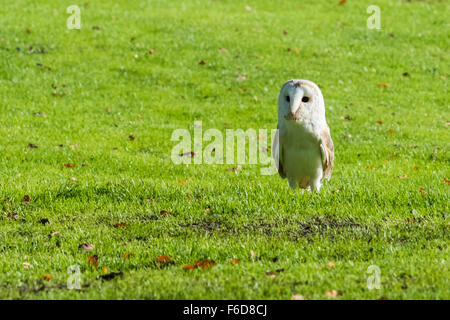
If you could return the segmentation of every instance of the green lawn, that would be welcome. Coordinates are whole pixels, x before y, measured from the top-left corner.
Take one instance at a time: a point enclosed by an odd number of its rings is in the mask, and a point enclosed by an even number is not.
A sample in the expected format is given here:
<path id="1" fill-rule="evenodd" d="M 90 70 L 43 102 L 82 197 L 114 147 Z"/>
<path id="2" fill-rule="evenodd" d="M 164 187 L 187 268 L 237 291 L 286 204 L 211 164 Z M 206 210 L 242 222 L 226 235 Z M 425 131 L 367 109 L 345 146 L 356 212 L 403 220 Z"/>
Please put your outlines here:
<path id="1" fill-rule="evenodd" d="M 308 299 L 326 299 L 337 292 L 337 299 L 450 299 L 449 120 L 449 6 L 447 1 L 347 1 L 343 6 L 337 1 L 210 1 L 81 1 L 81 30 L 68 30 L 66 8 L 75 1 L 15 1 L 4 1 L 0 7 L 0 192 L 2 211 L 0 218 L 0 299 L 289 299 L 296 294 Z M 244 164 L 236 173 L 231 170 L 236 164 L 173 165 L 170 152 L 177 143 L 169 139 L 175 129 L 193 130 L 194 121 L 202 121 L 204 129 L 274 129 L 277 121 L 277 95 L 284 81 L 294 78 L 309 79 L 320 85 L 325 99 L 327 118 L 336 149 L 334 174 L 318 194 L 295 192 L 277 175 L 260 175 L 261 165 Z M 381 8 L 381 30 L 368 30 L 366 8 L 373 3 Z M 68 267 L 78 265 L 81 272 L 81 290 L 67 290 Z M 378 265 L 381 275 L 381 289 L 367 289 L 367 268 Z M 185 270 L 184 266 L 200 260 L 215 260 L 215 266 Z M 96 277 L 120 271 L 122 275 L 109 280 Z M 96 246 L 90 252 L 77 248 L 85 242 Z M 159 263 L 156 258 L 168 255 L 172 263 Z"/>

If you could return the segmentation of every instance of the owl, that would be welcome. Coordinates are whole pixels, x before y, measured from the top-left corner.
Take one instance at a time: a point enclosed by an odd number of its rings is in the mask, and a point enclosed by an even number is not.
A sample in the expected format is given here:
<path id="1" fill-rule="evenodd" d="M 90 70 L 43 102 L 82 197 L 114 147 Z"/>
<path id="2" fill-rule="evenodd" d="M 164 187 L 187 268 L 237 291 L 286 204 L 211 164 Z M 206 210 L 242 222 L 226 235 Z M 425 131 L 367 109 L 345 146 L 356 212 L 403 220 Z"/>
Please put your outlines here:
<path id="1" fill-rule="evenodd" d="M 278 100 L 278 129 L 274 139 L 272 151 L 280 177 L 288 179 L 289 185 L 292 189 L 301 188 L 319 192 L 324 178 L 330 179 L 334 163 L 334 146 L 330 134 L 330 130 L 325 117 L 325 108 L 322 93 L 318 86 L 309 80 L 290 80 L 285 83 L 281 89 Z"/>

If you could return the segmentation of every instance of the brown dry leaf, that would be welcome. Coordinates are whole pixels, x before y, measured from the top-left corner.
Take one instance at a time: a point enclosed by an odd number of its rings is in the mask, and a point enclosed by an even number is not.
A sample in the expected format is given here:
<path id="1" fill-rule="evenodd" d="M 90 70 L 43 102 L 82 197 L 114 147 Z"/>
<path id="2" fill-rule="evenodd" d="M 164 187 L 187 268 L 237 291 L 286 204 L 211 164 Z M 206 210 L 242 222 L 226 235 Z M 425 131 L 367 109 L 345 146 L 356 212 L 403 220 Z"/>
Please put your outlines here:
<path id="1" fill-rule="evenodd" d="M 51 280 L 52 277 L 50 276 L 52 275 L 46 274 L 43 275 L 44 280 L 48 280 L 47 281 Z"/>
<path id="2" fill-rule="evenodd" d="M 409 177 L 405 174 L 398 177 L 400 179 L 406 179 Z"/>
<path id="3" fill-rule="evenodd" d="M 98 265 L 98 255 L 94 255 L 92 256 L 88 256 L 87 261 L 88 261 L 88 265 L 92 265 L 96 267 L 97 269 Z"/>
<path id="4" fill-rule="evenodd" d="M 127 253 L 123 254 L 123 258 L 125 259 L 130 258 L 133 254 L 134 253 L 126 252 Z"/>
<path id="5" fill-rule="evenodd" d="M 30 148 L 38 148 L 38 146 L 32 143 L 29 143 L 27 147 Z"/>
<path id="6" fill-rule="evenodd" d="M 387 83 L 381 83 L 376 85 L 381 88 L 385 88 L 389 87 L 389 84 Z"/>
<path id="7" fill-rule="evenodd" d="M 173 259 L 166 255 L 161 255 L 163 256 L 160 256 L 156 258 L 156 262 L 160 263 L 161 264 L 174 264 L 174 263 Z"/>
<path id="8" fill-rule="evenodd" d="M 377 120 L 377 122 L 380 126 L 381 125 L 384 123 L 380 120 Z"/>
<path id="9" fill-rule="evenodd" d="M 346 4 L 346 0 L 341 0 L 339 3 L 340 6 L 342 6 Z"/>
<path id="10" fill-rule="evenodd" d="M 406 77 L 409 77 L 410 76 L 408 72 L 404 72 L 403 71 L 402 76 Z"/>
<path id="11" fill-rule="evenodd" d="M 383 297 L 378 298 L 378 300 L 390 300 L 386 297 L 382 296 Z"/>
<path id="12" fill-rule="evenodd" d="M 235 265 L 241 262 L 240 261 L 239 259 L 232 259 L 231 262 L 232 265 Z"/>
<path id="13" fill-rule="evenodd" d="M 166 210 L 161 210 L 160 213 L 162 215 L 169 215 L 172 213 Z"/>
<path id="14" fill-rule="evenodd" d="M 304 296 L 300 294 L 296 294 L 291 296 L 291 300 L 304 300 Z"/>
<path id="15" fill-rule="evenodd" d="M 300 49 L 296 48 L 295 47 L 294 52 L 297 56 L 299 54 L 299 50 Z"/>
<path id="16" fill-rule="evenodd" d="M 124 227 L 128 225 L 128 224 L 124 222 L 119 222 L 121 223 L 117 223 L 113 225 L 115 228 Z"/>
<path id="17" fill-rule="evenodd" d="M 329 263 L 328 261 L 328 265 L 330 268 L 334 268 L 335 267 L 335 263 L 331 261 Z"/>
<path id="18" fill-rule="evenodd" d="M 203 269 L 209 268 L 215 265 L 216 264 L 214 260 L 198 260 L 200 261 L 196 261 L 194 264 L 195 267 L 201 267 Z"/>
<path id="19" fill-rule="evenodd" d="M 414 171 L 418 171 L 418 167 L 414 167 L 413 169 Z"/>
<path id="20" fill-rule="evenodd" d="M 153 55 L 155 52 L 155 50 L 153 49 L 151 49 L 148 51 L 150 55 Z"/>
<path id="21" fill-rule="evenodd" d="M 228 53 L 228 50 L 225 48 L 220 48 L 218 51 L 221 53 Z"/>
<path id="22" fill-rule="evenodd" d="M 444 177 L 443 181 L 448 184 L 450 184 L 450 180 L 445 178 Z"/>
<path id="23" fill-rule="evenodd" d="M 330 290 L 326 292 L 325 291 L 325 296 L 328 298 L 336 298 L 340 295 L 342 294 L 336 290 Z"/>
<path id="24" fill-rule="evenodd" d="M 284 29 L 286 30 L 283 30 L 283 34 L 286 35 L 288 34 L 288 30 Z"/>
<path id="25" fill-rule="evenodd" d="M 387 131 L 391 134 L 394 134 L 396 132 L 392 129 L 390 129 Z"/>
<path id="26" fill-rule="evenodd" d="M 204 60 L 201 60 L 199 63 L 199 65 L 205 65 L 206 64 Z"/>
<path id="27" fill-rule="evenodd" d="M 178 182 L 180 185 L 184 185 L 186 183 L 184 181 L 180 180 Z"/>
<path id="28" fill-rule="evenodd" d="M 427 193 L 424 188 L 423 189 L 421 186 L 420 191 L 422 194 L 422 195 L 426 195 Z"/>
<path id="29" fill-rule="evenodd" d="M 95 247 L 95 245 L 94 244 L 90 244 L 87 242 L 84 243 L 79 245 L 78 248 L 79 250 L 83 250 L 87 252 L 90 251 L 92 251 Z"/>
<path id="30" fill-rule="evenodd" d="M 29 204 L 30 200 L 30 196 L 28 195 L 26 195 L 25 194 L 24 199 L 25 204 Z"/>
<path id="31" fill-rule="evenodd" d="M 409 223 L 411 224 L 415 222 L 415 220 L 411 218 L 409 218 L 408 220 L 408 224 Z"/>
<path id="32" fill-rule="evenodd" d="M 192 265 L 188 264 L 189 265 L 184 265 L 183 268 L 185 270 L 193 270 L 196 268 Z"/>
<path id="33" fill-rule="evenodd" d="M 72 168 L 76 166 L 76 164 L 72 163 L 67 163 L 63 165 L 68 168 Z"/>
<path id="34" fill-rule="evenodd" d="M 135 139 L 136 138 L 132 135 L 129 135 L 128 138 L 130 141 L 134 141 Z"/>
<path id="35" fill-rule="evenodd" d="M 367 168 L 370 169 L 374 169 L 376 167 L 372 166 L 368 166 Z"/>
<path id="36" fill-rule="evenodd" d="M 443 75 L 442 75 L 439 77 L 443 80 L 446 80 L 447 78 L 447 76 Z"/>

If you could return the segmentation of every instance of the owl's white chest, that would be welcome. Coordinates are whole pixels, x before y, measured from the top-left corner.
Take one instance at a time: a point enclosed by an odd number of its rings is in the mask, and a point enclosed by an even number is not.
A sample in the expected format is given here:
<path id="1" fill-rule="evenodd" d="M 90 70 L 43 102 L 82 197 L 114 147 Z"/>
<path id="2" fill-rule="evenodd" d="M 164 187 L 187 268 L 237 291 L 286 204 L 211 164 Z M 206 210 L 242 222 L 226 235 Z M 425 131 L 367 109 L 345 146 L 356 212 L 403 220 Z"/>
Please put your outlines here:
<path id="1" fill-rule="evenodd" d="M 282 135 L 280 135 L 280 144 L 283 145 L 283 164 L 286 175 L 291 185 L 297 183 L 300 188 L 306 188 L 315 185 L 319 182 L 319 185 L 323 174 L 321 153 L 319 140 L 313 129 L 307 125 L 288 124 L 288 126 Z"/>

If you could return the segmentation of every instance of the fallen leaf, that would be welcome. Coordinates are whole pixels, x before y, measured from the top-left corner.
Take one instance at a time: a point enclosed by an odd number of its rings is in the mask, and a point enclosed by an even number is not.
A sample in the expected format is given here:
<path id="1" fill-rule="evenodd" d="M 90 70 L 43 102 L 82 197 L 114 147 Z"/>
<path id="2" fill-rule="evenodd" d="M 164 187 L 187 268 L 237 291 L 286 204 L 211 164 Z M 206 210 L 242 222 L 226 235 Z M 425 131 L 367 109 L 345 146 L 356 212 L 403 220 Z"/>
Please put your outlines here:
<path id="1" fill-rule="evenodd" d="M 240 261 L 239 259 L 232 259 L 231 262 L 232 265 L 235 265 L 241 262 Z"/>
<path id="2" fill-rule="evenodd" d="M 93 26 L 92 29 L 95 30 L 99 30 L 102 29 L 98 26 Z"/>
<path id="3" fill-rule="evenodd" d="M 67 163 L 63 165 L 68 168 L 72 168 L 76 166 L 76 164 L 72 163 Z"/>
<path id="4" fill-rule="evenodd" d="M 291 296 L 291 300 L 304 300 L 304 299 L 303 295 L 299 294 L 296 294 Z"/>
<path id="5" fill-rule="evenodd" d="M 445 178 L 444 177 L 443 181 L 448 184 L 450 184 L 450 180 Z"/>
<path id="6" fill-rule="evenodd" d="M 113 272 L 115 273 L 110 273 L 98 276 L 97 279 L 101 279 L 107 281 L 111 280 L 118 276 L 123 277 L 123 272 Z"/>
<path id="7" fill-rule="evenodd" d="M 400 179 L 406 179 L 409 177 L 405 174 L 398 177 Z"/>
<path id="8" fill-rule="evenodd" d="M 422 195 L 426 195 L 427 193 L 424 188 L 423 189 L 421 186 L 420 191 L 422 194 Z"/>
<path id="9" fill-rule="evenodd" d="M 382 296 L 383 297 L 378 298 L 378 300 L 390 300 L 386 297 Z"/>
<path id="10" fill-rule="evenodd" d="M 402 76 L 407 77 L 409 77 L 410 76 L 408 72 L 404 72 L 403 74 L 402 72 Z"/>
<path id="11" fill-rule="evenodd" d="M 127 252 L 123 254 L 123 258 L 125 259 L 129 258 L 134 254 L 132 253 Z"/>
<path id="12" fill-rule="evenodd" d="M 29 195 L 25 195 L 24 198 L 24 200 L 25 204 L 29 204 L 30 202 L 30 196 Z"/>
<path id="13" fill-rule="evenodd" d="M 392 129 L 390 129 L 387 131 L 391 134 L 394 134 L 396 132 Z"/>
<path id="14" fill-rule="evenodd" d="M 376 167 L 372 166 L 368 166 L 367 168 L 370 169 L 374 169 Z"/>
<path id="15" fill-rule="evenodd" d="M 50 238 L 54 237 L 60 234 L 60 232 L 58 231 L 56 231 L 51 233 L 47 236 Z"/>
<path id="16" fill-rule="evenodd" d="M 151 49 L 147 52 L 152 55 L 155 53 L 155 50 L 153 49 Z"/>
<path id="17" fill-rule="evenodd" d="M 211 210 L 210 206 L 208 206 L 205 208 L 205 212 L 210 212 Z"/>
<path id="18" fill-rule="evenodd" d="M 296 48 L 295 47 L 294 52 L 297 56 L 299 54 L 299 50 L 300 49 Z"/>
<path id="19" fill-rule="evenodd" d="M 350 116 L 348 114 L 345 118 L 345 120 L 351 121 L 354 119 Z"/>
<path id="20" fill-rule="evenodd" d="M 418 171 L 418 167 L 414 167 L 413 169 L 414 171 Z"/>
<path id="21" fill-rule="evenodd" d="M 128 139 L 131 141 L 134 141 L 135 139 L 136 138 L 132 135 L 129 135 Z"/>
<path id="22" fill-rule="evenodd" d="M 76 177 L 72 177 L 69 179 L 73 182 L 76 182 L 77 180 L 77 178 Z"/>
<path id="23" fill-rule="evenodd" d="M 389 37 L 393 38 L 396 36 L 392 33 L 389 33 Z"/>
<path id="24" fill-rule="evenodd" d="M 183 268 L 185 270 L 191 270 L 195 269 L 194 265 L 193 265 L 187 264 L 189 265 L 184 265 Z"/>
<path id="25" fill-rule="evenodd" d="M 380 126 L 381 125 L 384 123 L 380 120 L 377 120 L 377 122 Z"/>
<path id="26" fill-rule="evenodd" d="M 341 0 L 339 3 L 340 6 L 342 6 L 346 4 L 346 0 Z"/>
<path id="27" fill-rule="evenodd" d="M 38 148 L 38 146 L 32 143 L 29 143 L 27 147 L 30 148 Z"/>
<path id="28" fill-rule="evenodd" d="M 48 280 L 47 281 L 51 280 L 52 277 L 50 276 L 52 275 L 46 274 L 43 275 L 44 280 Z"/>
<path id="29" fill-rule="evenodd" d="M 382 84 L 377 84 L 378 87 L 383 88 L 389 87 L 389 84 L 387 83 L 380 83 Z"/>
<path id="30" fill-rule="evenodd" d="M 175 264 L 174 263 L 173 259 L 166 255 L 161 255 L 163 256 L 160 256 L 156 258 L 156 262 L 157 262 L 163 265 L 171 264 Z"/>
<path id="31" fill-rule="evenodd" d="M 288 30 L 284 29 L 286 30 L 283 30 L 283 34 L 286 35 L 288 34 Z"/>
<path id="32" fill-rule="evenodd" d="M 325 296 L 328 298 L 336 298 L 340 295 L 342 294 L 336 290 L 330 290 L 325 292 Z"/>
<path id="33" fill-rule="evenodd" d="M 160 213 L 162 215 L 169 215 L 172 213 L 166 210 L 161 210 Z"/>
<path id="34" fill-rule="evenodd" d="M 124 227 L 128 225 L 128 224 L 124 222 L 119 222 L 121 223 L 117 223 L 113 225 L 115 228 Z"/>
<path id="35" fill-rule="evenodd" d="M 206 64 L 204 60 L 201 60 L 199 63 L 199 65 L 205 65 Z"/>
<path id="36" fill-rule="evenodd" d="M 329 263 L 328 261 L 328 265 L 330 268 L 334 268 L 335 267 L 335 263 L 331 261 Z"/>
<path id="37" fill-rule="evenodd" d="M 87 252 L 90 251 L 92 251 L 95 247 L 95 245 L 94 244 L 90 244 L 86 242 L 84 243 L 79 245 L 78 248 L 79 250 L 83 250 Z"/>
<path id="38" fill-rule="evenodd" d="M 196 261 L 194 264 L 195 267 L 201 267 L 203 269 L 209 268 L 214 266 L 216 264 L 214 260 L 198 260 L 200 261 Z"/>
<path id="39" fill-rule="evenodd" d="M 87 261 L 88 261 L 88 265 L 92 265 L 96 267 L 97 269 L 98 265 L 98 255 L 94 255 L 92 256 L 88 256 Z"/>
<path id="40" fill-rule="evenodd" d="M 218 51 L 221 53 L 228 53 L 228 50 L 225 48 L 220 48 Z"/>

